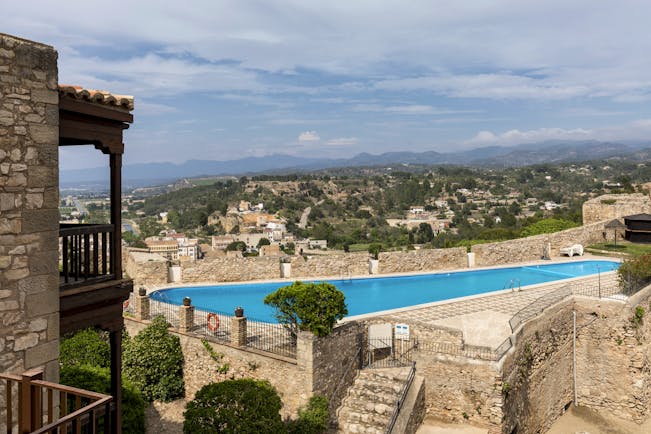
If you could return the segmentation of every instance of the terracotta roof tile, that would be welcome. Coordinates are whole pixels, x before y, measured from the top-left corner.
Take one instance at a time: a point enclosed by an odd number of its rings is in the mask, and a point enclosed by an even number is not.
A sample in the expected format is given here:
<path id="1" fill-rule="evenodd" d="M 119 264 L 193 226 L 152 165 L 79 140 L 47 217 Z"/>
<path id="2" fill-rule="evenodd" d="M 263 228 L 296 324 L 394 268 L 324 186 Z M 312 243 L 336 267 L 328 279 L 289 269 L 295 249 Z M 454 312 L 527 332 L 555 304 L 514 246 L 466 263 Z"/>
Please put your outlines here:
<path id="1" fill-rule="evenodd" d="M 102 90 L 86 89 L 80 86 L 60 84 L 59 87 L 59 95 L 71 97 L 77 99 L 81 99 L 90 102 L 126 109 L 130 111 L 134 109 L 134 100 L 133 96 L 111 94 L 110 92 Z"/>

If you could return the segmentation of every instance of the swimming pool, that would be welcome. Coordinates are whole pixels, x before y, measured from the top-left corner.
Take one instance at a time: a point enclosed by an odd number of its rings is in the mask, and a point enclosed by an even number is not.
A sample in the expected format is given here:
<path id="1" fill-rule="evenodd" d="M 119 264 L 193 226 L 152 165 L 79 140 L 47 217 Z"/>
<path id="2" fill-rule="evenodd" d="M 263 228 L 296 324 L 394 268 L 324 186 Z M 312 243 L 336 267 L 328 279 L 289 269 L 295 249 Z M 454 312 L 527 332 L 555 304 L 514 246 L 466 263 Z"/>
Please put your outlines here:
<path id="1" fill-rule="evenodd" d="M 551 264 L 429 274 L 370 278 L 357 278 L 341 280 L 326 280 L 344 292 L 350 316 L 399 308 L 501 290 L 583 276 L 616 270 L 620 264 L 612 261 L 592 260 Z M 281 282 L 235 284 L 167 288 L 151 293 L 152 299 L 180 305 L 184 297 L 191 297 L 193 305 L 200 309 L 223 312 L 232 314 L 235 307 L 242 306 L 247 317 L 268 321 L 275 321 L 272 309 L 263 303 L 264 297 L 278 288 L 291 283 Z"/>

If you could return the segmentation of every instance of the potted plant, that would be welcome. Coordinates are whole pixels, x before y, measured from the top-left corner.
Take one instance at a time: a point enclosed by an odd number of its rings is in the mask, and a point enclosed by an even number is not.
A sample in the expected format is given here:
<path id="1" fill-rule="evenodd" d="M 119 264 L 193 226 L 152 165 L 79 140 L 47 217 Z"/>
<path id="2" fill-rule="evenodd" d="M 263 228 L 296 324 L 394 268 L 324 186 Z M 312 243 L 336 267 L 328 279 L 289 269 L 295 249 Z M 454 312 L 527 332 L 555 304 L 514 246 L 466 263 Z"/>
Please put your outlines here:
<path id="1" fill-rule="evenodd" d="M 370 255 L 369 264 L 369 274 L 377 274 L 379 267 L 379 253 L 381 252 L 382 248 L 381 244 L 374 243 L 369 246 L 368 251 Z"/>

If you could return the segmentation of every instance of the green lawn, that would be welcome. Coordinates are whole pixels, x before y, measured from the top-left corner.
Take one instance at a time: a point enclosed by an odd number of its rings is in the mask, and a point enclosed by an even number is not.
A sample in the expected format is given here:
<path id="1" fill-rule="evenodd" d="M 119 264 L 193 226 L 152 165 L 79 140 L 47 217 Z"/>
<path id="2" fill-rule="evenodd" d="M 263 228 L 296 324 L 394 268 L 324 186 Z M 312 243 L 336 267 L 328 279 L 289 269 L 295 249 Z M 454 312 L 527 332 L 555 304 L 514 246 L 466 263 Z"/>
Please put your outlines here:
<path id="1" fill-rule="evenodd" d="M 610 252 L 614 252 L 621 253 L 633 256 L 637 256 L 645 254 L 651 253 L 651 244 L 632 243 L 628 241 L 622 240 L 623 241 L 618 241 L 617 246 L 611 242 L 607 243 L 602 243 L 594 244 L 587 247 L 589 248 L 596 249 Z"/>

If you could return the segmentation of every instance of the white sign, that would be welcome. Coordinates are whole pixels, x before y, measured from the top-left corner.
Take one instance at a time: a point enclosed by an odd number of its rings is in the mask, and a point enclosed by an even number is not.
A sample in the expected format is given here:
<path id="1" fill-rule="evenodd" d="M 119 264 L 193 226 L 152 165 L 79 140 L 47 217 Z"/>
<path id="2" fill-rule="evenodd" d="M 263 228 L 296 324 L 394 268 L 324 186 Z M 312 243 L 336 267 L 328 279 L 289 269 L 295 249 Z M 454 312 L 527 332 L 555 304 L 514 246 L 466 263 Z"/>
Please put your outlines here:
<path id="1" fill-rule="evenodd" d="M 395 325 L 395 338 L 398 340 L 410 340 L 410 329 L 408 324 L 401 324 L 399 323 Z"/>

